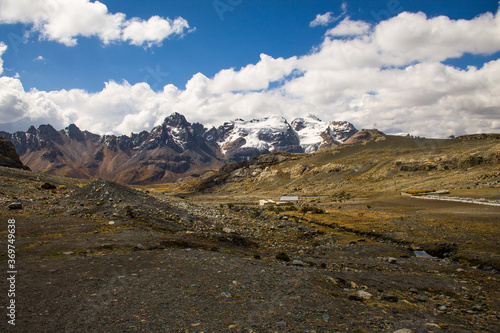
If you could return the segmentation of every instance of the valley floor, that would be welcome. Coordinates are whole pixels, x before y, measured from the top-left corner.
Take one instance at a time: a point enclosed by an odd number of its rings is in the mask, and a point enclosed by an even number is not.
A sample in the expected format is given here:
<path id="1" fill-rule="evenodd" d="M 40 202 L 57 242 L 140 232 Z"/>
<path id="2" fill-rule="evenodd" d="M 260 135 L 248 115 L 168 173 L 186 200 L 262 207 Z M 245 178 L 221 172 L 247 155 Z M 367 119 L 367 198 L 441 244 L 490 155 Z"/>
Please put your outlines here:
<path id="1" fill-rule="evenodd" d="M 500 324 L 499 229 L 498 225 L 499 207 L 416 199 L 393 192 L 375 192 L 353 195 L 347 200 L 324 196 L 301 198 L 295 207 L 260 207 L 256 204 L 261 197 L 210 195 L 182 196 L 133 190 L 124 186 L 100 180 L 92 183 L 2 169 L 0 173 L 0 189 L 3 195 L 0 216 L 4 227 L 9 219 L 16 220 L 16 327 L 9 325 L 6 318 L 0 321 L 0 331 L 39 332 L 421 332 L 496 332 Z M 496 199 L 498 194 L 493 188 L 467 191 L 454 190 L 450 195 Z M 1 265 L 7 273 L 7 234 L 5 226 L 0 233 Z M 0 285 L 0 303 L 7 304 L 8 282 L 2 278 Z M 23 210 L 10 210 L 7 205 L 14 200 L 22 202 Z M 415 256 L 414 250 L 425 250 L 435 257 L 425 258 Z M 57 189 L 45 190 L 39 186 L 48 181 L 56 185 Z"/>

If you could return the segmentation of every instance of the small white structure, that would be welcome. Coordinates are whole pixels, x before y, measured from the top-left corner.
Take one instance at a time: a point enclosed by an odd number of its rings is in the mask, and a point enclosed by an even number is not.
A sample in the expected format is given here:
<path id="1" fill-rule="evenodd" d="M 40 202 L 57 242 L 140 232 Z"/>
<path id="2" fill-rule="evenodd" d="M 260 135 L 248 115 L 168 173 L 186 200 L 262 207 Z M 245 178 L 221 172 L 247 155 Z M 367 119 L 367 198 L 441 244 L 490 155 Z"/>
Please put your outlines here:
<path id="1" fill-rule="evenodd" d="M 298 201 L 299 199 L 299 197 L 297 196 L 282 196 L 280 199 L 280 201 Z"/>
<path id="2" fill-rule="evenodd" d="M 272 200 L 259 200 L 259 205 L 262 206 L 268 206 L 276 204 L 276 202 Z"/>

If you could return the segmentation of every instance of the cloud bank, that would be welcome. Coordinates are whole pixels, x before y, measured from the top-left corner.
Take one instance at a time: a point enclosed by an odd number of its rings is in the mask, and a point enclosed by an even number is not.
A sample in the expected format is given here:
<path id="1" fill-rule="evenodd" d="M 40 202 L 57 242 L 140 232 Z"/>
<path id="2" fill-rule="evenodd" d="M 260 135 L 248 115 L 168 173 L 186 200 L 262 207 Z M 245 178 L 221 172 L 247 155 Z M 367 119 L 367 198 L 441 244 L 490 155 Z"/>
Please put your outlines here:
<path id="1" fill-rule="evenodd" d="M 29 124 L 50 123 L 59 129 L 73 123 L 84 129 L 97 133 L 127 134 L 151 129 L 172 112 L 182 113 L 192 122 L 197 121 L 207 125 L 218 125 L 227 120 L 237 118 L 251 119 L 272 114 L 293 118 L 312 113 L 325 120 L 348 120 L 359 128 L 377 128 L 387 133 L 408 133 L 429 137 L 438 137 L 483 132 L 500 132 L 500 59 L 493 60 L 480 67 L 456 68 L 443 62 L 448 59 L 461 57 L 465 54 L 485 55 L 500 52 L 500 14 L 486 13 L 471 20 L 452 20 L 444 16 L 429 18 L 423 13 L 404 13 L 373 26 L 366 22 L 345 19 L 325 33 L 322 43 L 309 54 L 300 57 L 276 58 L 262 54 L 259 62 L 237 69 L 225 69 L 210 78 L 200 73 L 195 75 L 181 88 L 167 83 L 161 91 L 155 91 L 146 83 L 108 82 L 102 91 L 94 93 L 74 89 L 48 92 L 35 90 L 25 91 L 19 78 L 0 77 L 0 128 L 14 127 Z M 146 31 L 154 21 L 136 27 Z M 152 40 L 154 36 L 144 34 L 141 40 Z M 5 50 L 5 45 L 0 44 L 0 56 Z"/>
<path id="2" fill-rule="evenodd" d="M 174 35 L 183 35 L 189 28 L 189 24 L 185 19 L 180 17 L 173 20 L 154 16 L 145 21 L 138 18 L 126 19 L 126 15 L 122 13 L 110 13 L 105 5 L 98 1 L 92 2 L 88 0 L 0 0 L 0 24 L 13 24 L 18 23 L 32 25 L 32 32 L 38 32 L 41 39 L 53 40 L 68 46 L 77 46 L 77 37 L 97 37 L 105 44 L 116 42 L 128 42 L 133 45 L 143 45 L 150 46 L 154 44 L 161 44 L 163 40 Z"/>

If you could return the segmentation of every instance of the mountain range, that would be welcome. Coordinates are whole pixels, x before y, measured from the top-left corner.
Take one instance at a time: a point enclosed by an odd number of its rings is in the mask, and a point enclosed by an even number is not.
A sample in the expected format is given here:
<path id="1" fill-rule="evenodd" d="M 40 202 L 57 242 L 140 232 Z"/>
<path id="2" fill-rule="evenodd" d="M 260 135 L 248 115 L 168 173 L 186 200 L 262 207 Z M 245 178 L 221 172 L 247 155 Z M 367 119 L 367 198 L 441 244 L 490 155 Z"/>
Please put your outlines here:
<path id="1" fill-rule="evenodd" d="M 58 131 L 50 125 L 32 126 L 25 132 L 20 131 L 15 133 L 0 132 L 1 136 L 12 142 L 23 164 L 35 171 L 86 179 L 99 177 L 129 184 L 143 184 L 161 182 L 170 182 L 186 176 L 198 176 L 207 170 L 218 168 L 227 162 L 238 162 L 248 160 L 255 156 L 280 151 L 294 153 L 311 153 L 323 148 L 341 144 L 360 133 L 364 133 L 364 137 L 381 134 L 358 130 L 349 122 L 325 122 L 310 114 L 302 118 L 298 118 L 289 123 L 284 117 L 273 116 L 247 121 L 240 119 L 227 122 L 220 126 L 207 129 L 201 124 L 188 122 L 184 116 L 178 113 L 173 113 L 160 125 L 153 128 L 151 132 L 145 131 L 128 136 L 100 135 L 80 130 L 74 123 L 63 130 Z"/>

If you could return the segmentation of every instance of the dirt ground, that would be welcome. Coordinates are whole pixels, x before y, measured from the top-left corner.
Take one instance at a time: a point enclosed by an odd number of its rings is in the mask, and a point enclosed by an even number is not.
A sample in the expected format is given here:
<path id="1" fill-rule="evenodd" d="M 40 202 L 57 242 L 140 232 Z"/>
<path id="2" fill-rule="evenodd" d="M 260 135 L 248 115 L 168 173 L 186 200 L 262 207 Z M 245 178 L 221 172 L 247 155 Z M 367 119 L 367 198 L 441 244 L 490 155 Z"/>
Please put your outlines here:
<path id="1" fill-rule="evenodd" d="M 4 226 L 0 234 L 1 264 L 7 274 L 7 220 L 16 219 L 16 326 L 8 325 L 6 315 L 0 323 L 0 331 L 29 332 L 399 332 L 496 332 L 500 324 L 500 287 L 498 271 L 491 265 L 498 254 L 498 208 L 462 206 L 443 202 L 432 202 L 384 194 L 355 198 L 342 203 L 329 201 L 324 198 L 310 198 L 306 204 L 326 209 L 326 214 L 313 214 L 294 210 L 283 212 L 259 208 L 253 200 L 207 196 L 182 198 L 138 191 L 105 181 L 97 181 L 87 185 L 72 183 L 48 192 L 33 185 L 44 183 L 42 179 L 2 188 L 6 196 L 0 211 L 0 218 Z M 415 256 L 413 250 L 421 247 L 430 251 L 435 243 L 452 244 L 441 257 L 423 258 Z M 8 304 L 9 282 L 4 278 L 0 284 L 1 304 Z M 22 195 L 23 210 L 10 210 L 7 204 Z M 491 254 L 488 258 L 479 256 L 482 252 Z M 479 263 L 470 262 L 477 255 Z"/>

